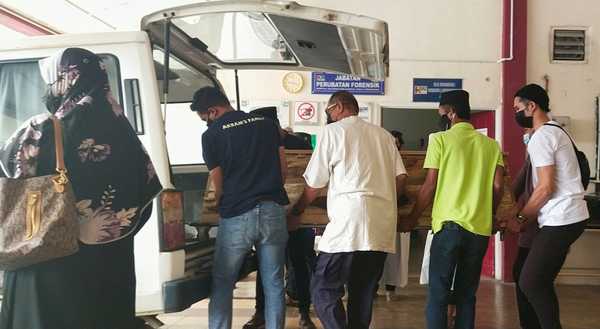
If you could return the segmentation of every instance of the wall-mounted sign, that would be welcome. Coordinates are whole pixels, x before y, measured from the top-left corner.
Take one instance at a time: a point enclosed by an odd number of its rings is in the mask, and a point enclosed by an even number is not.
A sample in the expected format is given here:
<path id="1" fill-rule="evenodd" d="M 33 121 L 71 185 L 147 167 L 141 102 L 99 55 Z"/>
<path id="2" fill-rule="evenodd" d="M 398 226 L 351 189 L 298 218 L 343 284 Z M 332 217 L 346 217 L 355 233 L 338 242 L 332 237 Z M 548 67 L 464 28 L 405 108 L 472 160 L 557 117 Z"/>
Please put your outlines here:
<path id="1" fill-rule="evenodd" d="M 344 90 L 348 91 L 356 95 L 384 95 L 385 92 L 384 81 L 373 81 L 352 76 L 345 74 L 339 74 L 320 72 L 312 72 L 312 94 L 331 94 L 337 91 Z"/>
<path id="2" fill-rule="evenodd" d="M 296 102 L 294 108 L 294 123 L 304 125 L 316 125 L 319 123 L 318 104 L 317 102 Z"/>
<path id="3" fill-rule="evenodd" d="M 359 103 L 359 117 L 368 122 L 370 122 L 371 118 L 370 111 L 371 113 L 369 104 Z"/>
<path id="4" fill-rule="evenodd" d="M 283 88 L 288 92 L 291 93 L 297 93 L 301 91 L 303 89 L 304 85 L 304 80 L 303 75 L 297 72 L 290 72 L 286 74 L 285 74 L 282 81 Z"/>
<path id="5" fill-rule="evenodd" d="M 440 96 L 441 93 L 452 90 L 462 89 L 462 79 L 435 79 L 413 78 L 413 102 L 439 102 Z"/>

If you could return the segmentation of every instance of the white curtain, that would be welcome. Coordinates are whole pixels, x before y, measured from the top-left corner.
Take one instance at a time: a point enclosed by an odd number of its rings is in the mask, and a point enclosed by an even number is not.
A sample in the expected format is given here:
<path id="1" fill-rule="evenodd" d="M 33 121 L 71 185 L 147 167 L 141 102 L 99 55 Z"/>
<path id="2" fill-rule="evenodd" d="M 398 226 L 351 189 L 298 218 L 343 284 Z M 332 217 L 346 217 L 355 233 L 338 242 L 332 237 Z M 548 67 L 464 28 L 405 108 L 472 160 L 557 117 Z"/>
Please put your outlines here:
<path id="1" fill-rule="evenodd" d="M 0 144 L 4 143 L 24 121 L 35 115 L 43 113 L 46 111 L 42 98 L 45 91 L 45 85 L 41 77 L 36 60 L 31 62 L 4 63 L 0 64 Z"/>

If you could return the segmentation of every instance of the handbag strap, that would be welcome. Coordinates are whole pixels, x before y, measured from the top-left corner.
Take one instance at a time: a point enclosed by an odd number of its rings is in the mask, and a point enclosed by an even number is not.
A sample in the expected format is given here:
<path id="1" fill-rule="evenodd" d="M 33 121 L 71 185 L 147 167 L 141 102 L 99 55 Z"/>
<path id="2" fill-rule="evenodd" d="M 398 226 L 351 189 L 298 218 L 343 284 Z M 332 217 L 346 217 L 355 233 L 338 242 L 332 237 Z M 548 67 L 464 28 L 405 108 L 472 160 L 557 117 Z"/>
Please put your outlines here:
<path id="1" fill-rule="evenodd" d="M 56 158 L 56 167 L 57 175 L 53 179 L 54 185 L 56 192 L 61 193 L 65 192 L 65 188 L 69 181 L 67 174 L 67 171 L 64 160 L 64 149 L 62 135 L 62 126 L 59 120 L 54 116 L 50 116 L 53 123 L 54 131 L 54 135 Z"/>
<path id="2" fill-rule="evenodd" d="M 57 172 L 66 172 L 66 168 L 64 160 L 64 150 L 62 134 L 62 126 L 59 120 L 54 116 L 50 116 L 53 123 L 54 131 L 55 150 L 56 156 L 56 168 Z"/>

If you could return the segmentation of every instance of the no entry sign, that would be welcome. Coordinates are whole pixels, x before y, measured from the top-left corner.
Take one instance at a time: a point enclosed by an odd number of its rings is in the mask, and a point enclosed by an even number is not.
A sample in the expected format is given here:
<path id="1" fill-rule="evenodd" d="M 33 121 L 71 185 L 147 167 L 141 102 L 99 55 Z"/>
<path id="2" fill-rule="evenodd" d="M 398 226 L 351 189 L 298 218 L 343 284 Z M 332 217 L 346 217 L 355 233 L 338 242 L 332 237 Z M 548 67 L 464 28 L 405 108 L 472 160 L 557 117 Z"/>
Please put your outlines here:
<path id="1" fill-rule="evenodd" d="M 318 103 L 314 102 L 295 102 L 295 118 L 294 122 L 297 124 L 318 124 L 319 122 L 318 107 Z"/>

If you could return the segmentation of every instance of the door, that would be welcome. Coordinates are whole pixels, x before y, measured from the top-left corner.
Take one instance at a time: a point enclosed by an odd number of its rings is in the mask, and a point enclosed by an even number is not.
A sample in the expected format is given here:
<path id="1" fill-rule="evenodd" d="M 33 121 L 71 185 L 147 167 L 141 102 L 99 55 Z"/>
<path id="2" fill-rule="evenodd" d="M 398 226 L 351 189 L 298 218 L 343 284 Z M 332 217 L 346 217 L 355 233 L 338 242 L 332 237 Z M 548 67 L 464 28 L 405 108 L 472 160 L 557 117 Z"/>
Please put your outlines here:
<path id="1" fill-rule="evenodd" d="M 338 72 L 374 80 L 383 80 L 387 74 L 388 52 L 387 24 L 377 19 L 324 9 L 302 6 L 294 2 L 249 0 L 245 1 L 229 1 L 207 2 L 167 9 L 145 16 L 141 23 L 141 29 L 147 31 L 153 44 L 164 47 L 165 41 L 165 25 L 168 20 L 171 24 L 169 39 L 170 50 L 177 57 L 201 70 L 211 67 L 231 69 L 276 69 Z"/>

